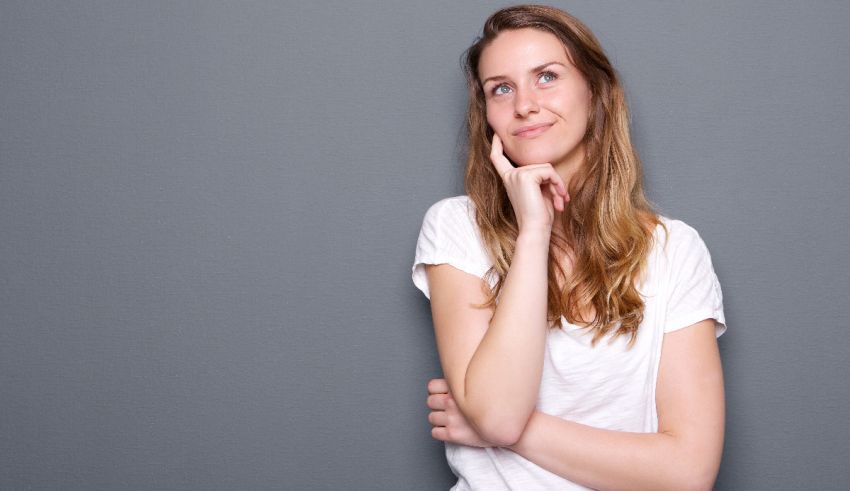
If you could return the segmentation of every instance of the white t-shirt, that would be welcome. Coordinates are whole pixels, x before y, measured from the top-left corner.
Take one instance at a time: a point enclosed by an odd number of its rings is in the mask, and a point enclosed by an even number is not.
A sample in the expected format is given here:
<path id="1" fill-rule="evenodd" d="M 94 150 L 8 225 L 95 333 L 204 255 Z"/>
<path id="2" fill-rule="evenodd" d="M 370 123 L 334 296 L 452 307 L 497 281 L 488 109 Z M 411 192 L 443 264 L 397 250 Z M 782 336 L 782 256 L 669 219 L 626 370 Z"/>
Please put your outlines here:
<path id="1" fill-rule="evenodd" d="M 537 411 L 603 429 L 634 432 L 657 432 L 658 422 L 655 401 L 655 390 L 663 335 L 706 319 L 715 319 L 717 337 L 726 330 L 720 288 L 707 248 L 695 230 L 681 221 L 660 217 L 668 232 L 667 237 L 660 225 L 655 232 L 655 241 L 648 257 L 646 276 L 639 289 L 645 300 L 644 318 L 633 346 L 627 350 L 628 336 L 602 338 L 593 348 L 590 343 L 592 335 L 562 318 L 562 328 L 548 330 Z M 474 205 L 466 195 L 437 201 L 426 213 L 418 241 L 412 275 L 414 284 L 430 298 L 424 264 L 445 264 L 482 278 L 491 266 L 474 221 Z M 446 444 L 446 454 L 449 466 L 459 479 L 453 490 L 574 490 L 587 489 L 543 469 L 510 450 L 499 448 L 483 448 Z"/>

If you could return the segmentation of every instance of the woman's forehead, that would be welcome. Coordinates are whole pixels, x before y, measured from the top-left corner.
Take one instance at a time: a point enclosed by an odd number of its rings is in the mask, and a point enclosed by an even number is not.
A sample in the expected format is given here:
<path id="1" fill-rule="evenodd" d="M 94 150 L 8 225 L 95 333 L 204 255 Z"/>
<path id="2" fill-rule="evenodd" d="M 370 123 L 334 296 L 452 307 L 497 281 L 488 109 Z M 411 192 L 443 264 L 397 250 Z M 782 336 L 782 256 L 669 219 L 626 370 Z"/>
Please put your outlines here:
<path id="1" fill-rule="evenodd" d="M 572 65 L 566 48 L 554 34 L 536 29 L 526 28 L 522 29 L 504 31 L 491 41 L 482 51 L 478 66 L 479 78 L 483 80 L 493 77 L 509 76 L 514 74 L 523 73 L 532 69 L 551 62 L 556 62 L 567 65 Z"/>

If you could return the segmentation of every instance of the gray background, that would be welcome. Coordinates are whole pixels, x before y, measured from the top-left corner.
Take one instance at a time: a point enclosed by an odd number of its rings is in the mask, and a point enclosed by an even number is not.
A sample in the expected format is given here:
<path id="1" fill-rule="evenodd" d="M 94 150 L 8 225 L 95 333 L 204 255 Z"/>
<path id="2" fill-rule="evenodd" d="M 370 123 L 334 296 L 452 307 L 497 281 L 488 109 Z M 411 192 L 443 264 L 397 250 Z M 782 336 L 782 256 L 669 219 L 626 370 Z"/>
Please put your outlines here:
<path id="1" fill-rule="evenodd" d="M 452 482 L 440 445 L 428 436 L 425 382 L 439 373 L 427 301 L 412 285 L 408 275 L 421 218 L 431 202 L 462 192 L 459 144 L 465 94 L 458 59 L 499 2 L 338 2 L 250 1 L 3 1 L 0 11 L 0 489 L 446 489 Z M 718 489 L 842 489 L 849 484 L 848 290 L 850 91 L 850 2 L 610 2 L 558 2 L 595 30 L 623 77 L 631 104 L 635 141 L 646 166 L 648 193 L 662 212 L 697 227 L 708 245 L 723 287 L 729 331 L 720 341 L 727 381 L 728 431 Z"/>

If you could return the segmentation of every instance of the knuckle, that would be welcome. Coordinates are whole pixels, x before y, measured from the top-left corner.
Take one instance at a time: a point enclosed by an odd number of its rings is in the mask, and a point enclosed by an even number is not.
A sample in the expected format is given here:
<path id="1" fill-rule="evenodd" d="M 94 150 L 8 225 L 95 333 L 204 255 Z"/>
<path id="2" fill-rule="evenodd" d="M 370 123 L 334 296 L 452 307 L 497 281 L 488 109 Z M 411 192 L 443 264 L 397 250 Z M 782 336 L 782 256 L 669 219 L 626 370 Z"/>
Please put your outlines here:
<path id="1" fill-rule="evenodd" d="M 451 441 L 459 442 L 463 441 L 463 432 L 457 429 L 453 429 L 446 427 L 445 435 L 448 440 Z"/>
<path id="2" fill-rule="evenodd" d="M 532 172 L 526 171 L 528 172 L 523 172 L 518 175 L 518 178 L 523 182 L 530 182 L 536 180 L 536 175 Z"/>

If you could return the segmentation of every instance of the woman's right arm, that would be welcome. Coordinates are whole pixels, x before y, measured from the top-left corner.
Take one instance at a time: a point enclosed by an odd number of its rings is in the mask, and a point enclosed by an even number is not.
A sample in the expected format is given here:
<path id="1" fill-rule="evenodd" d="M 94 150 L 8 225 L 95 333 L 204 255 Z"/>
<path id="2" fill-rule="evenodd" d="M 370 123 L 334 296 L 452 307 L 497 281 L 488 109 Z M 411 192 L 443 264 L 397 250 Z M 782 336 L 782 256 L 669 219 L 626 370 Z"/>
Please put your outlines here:
<path id="1" fill-rule="evenodd" d="M 549 242 L 555 209 L 563 210 L 566 194 L 565 186 L 551 165 L 543 164 L 513 168 L 502 153 L 501 145 L 496 136 L 491 157 L 504 182 L 516 214 L 520 230 L 509 270 L 504 281 L 495 311 L 474 307 L 486 301 L 486 286 L 481 279 L 445 264 L 427 266 L 427 272 L 437 345 L 444 374 L 458 407 L 481 437 L 497 446 L 511 445 L 519 439 L 536 405 L 543 365 L 544 346 L 548 327 L 547 316 L 547 277 Z"/>

